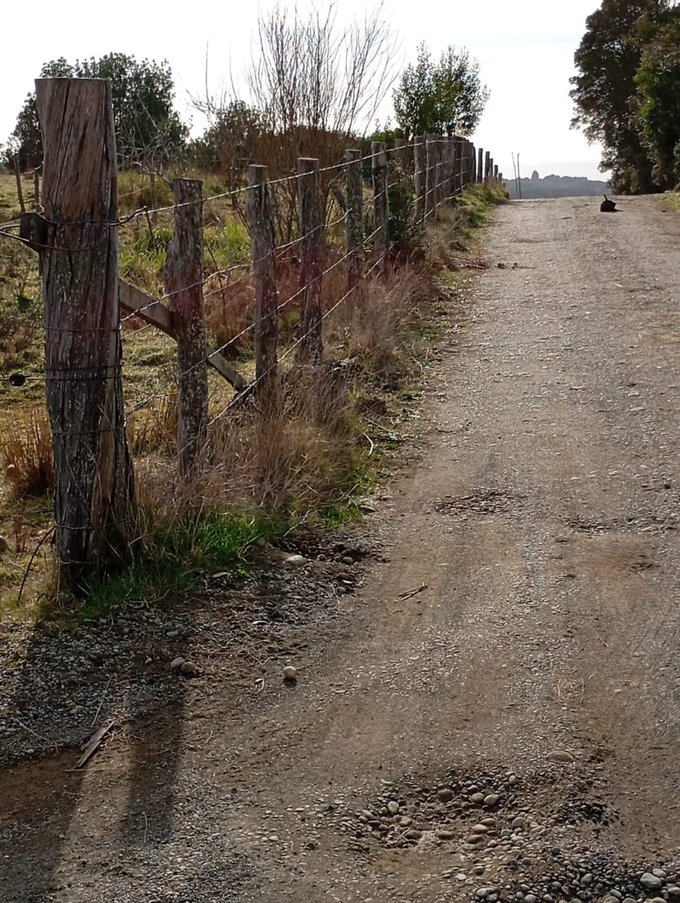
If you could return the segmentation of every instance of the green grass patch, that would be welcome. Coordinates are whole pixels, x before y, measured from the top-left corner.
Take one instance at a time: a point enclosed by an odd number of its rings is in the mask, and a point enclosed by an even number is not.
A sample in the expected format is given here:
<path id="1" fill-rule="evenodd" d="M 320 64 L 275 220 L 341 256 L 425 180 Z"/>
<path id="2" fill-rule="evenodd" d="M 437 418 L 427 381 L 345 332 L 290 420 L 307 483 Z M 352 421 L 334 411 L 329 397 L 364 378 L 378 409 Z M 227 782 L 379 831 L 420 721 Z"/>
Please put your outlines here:
<path id="1" fill-rule="evenodd" d="M 133 557 L 131 564 L 123 572 L 96 580 L 87 587 L 84 597 L 78 605 L 76 616 L 78 622 L 101 618 L 125 604 L 140 601 L 156 601 L 168 596 L 184 595 L 200 589 L 205 574 L 228 569 L 232 570 L 247 569 L 247 552 L 260 541 L 276 542 L 292 527 L 285 517 L 269 516 L 259 512 L 214 512 L 193 522 L 179 522 L 156 532 Z"/>

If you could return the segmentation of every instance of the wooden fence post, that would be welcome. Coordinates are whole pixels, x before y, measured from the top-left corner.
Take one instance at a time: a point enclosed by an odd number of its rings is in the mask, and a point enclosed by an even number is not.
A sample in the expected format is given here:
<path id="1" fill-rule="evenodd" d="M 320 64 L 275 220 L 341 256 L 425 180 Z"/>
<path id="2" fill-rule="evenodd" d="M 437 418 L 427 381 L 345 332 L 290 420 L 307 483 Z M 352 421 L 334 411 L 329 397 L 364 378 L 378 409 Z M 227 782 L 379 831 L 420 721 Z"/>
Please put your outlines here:
<path id="1" fill-rule="evenodd" d="M 321 360 L 322 352 L 322 336 L 321 293 L 320 288 L 324 221 L 321 207 L 320 188 L 319 159 L 314 158 L 298 158 L 298 182 L 301 230 L 300 286 L 303 291 L 300 315 L 300 341 L 297 358 L 304 362 L 317 362 Z"/>
<path id="2" fill-rule="evenodd" d="M 463 153 L 465 154 L 464 177 L 463 183 L 466 187 L 472 181 L 474 181 L 474 162 L 476 153 L 473 143 L 466 139 Z"/>
<path id="3" fill-rule="evenodd" d="M 40 248 L 46 332 L 45 357 L 47 403 L 54 443 L 56 547 L 63 579 L 80 595 L 96 573 L 125 559 L 136 521 L 133 470 L 126 440 L 121 371 L 121 344 L 118 295 L 118 233 L 116 152 L 110 83 L 103 79 L 37 79 L 36 105 L 43 138 L 44 161 L 42 203 L 44 208 L 43 233 Z"/>
<path id="4" fill-rule="evenodd" d="M 416 223 L 422 223 L 425 217 L 426 205 L 426 148 L 425 144 L 426 140 L 425 136 L 415 136 L 413 149 L 414 153 L 414 189 L 415 193 L 414 216 Z"/>
<path id="5" fill-rule="evenodd" d="M 175 233 L 169 245 L 163 275 L 164 287 L 170 301 L 177 345 L 178 387 L 178 425 L 177 432 L 179 472 L 186 477 L 194 468 L 205 441 L 208 417 L 208 397 L 205 318 L 203 299 L 203 237 L 202 214 L 202 181 L 178 178 L 173 181 Z"/>
<path id="6" fill-rule="evenodd" d="M 26 212 L 21 179 L 21 173 L 18 154 L 14 154 L 14 168 L 16 188 L 20 211 L 22 214 Z"/>
<path id="7" fill-rule="evenodd" d="M 484 150 L 480 147 L 478 150 L 478 154 L 477 171 L 476 180 L 479 184 L 483 182 L 484 164 Z"/>
<path id="8" fill-rule="evenodd" d="M 485 154 L 484 173 L 484 184 L 488 184 L 490 178 L 491 156 L 490 152 L 486 150 Z"/>
<path id="9" fill-rule="evenodd" d="M 448 136 L 445 147 L 445 171 L 444 178 L 445 182 L 444 191 L 444 199 L 449 204 L 455 194 L 455 178 L 457 162 L 457 158 L 456 147 L 457 139 Z"/>
<path id="10" fill-rule="evenodd" d="M 499 169 L 498 165 L 494 164 L 493 173 L 493 177 L 495 181 L 498 181 L 499 173 Z"/>
<path id="11" fill-rule="evenodd" d="M 436 210 L 442 205 L 444 197 L 444 166 L 443 162 L 439 161 L 435 165 L 435 192 L 434 196 L 435 208 L 435 219 L 436 217 Z"/>
<path id="12" fill-rule="evenodd" d="M 361 151 L 357 149 L 348 149 L 345 156 L 346 164 L 346 188 L 347 202 L 346 241 L 347 251 L 349 255 L 347 269 L 347 287 L 348 291 L 355 288 L 360 282 L 363 268 L 363 240 L 364 234 L 363 211 L 363 193 L 361 159 Z"/>
<path id="13" fill-rule="evenodd" d="M 382 271 L 387 269 L 388 231 L 387 159 L 386 154 L 386 146 L 384 142 L 372 142 L 371 148 L 372 158 L 372 176 L 374 195 L 374 247 L 383 257 Z"/>
<path id="14" fill-rule="evenodd" d="M 275 383 L 277 372 L 278 317 L 275 247 L 275 233 L 270 193 L 267 178 L 267 167 L 262 165 L 249 165 L 249 186 L 247 207 L 252 239 L 252 254 L 255 288 L 255 316 L 254 327 L 255 375 L 258 391 L 266 392 Z"/>
<path id="15" fill-rule="evenodd" d="M 426 145 L 425 204 L 425 218 L 435 209 L 436 203 L 436 172 L 437 150 L 436 137 L 432 134 L 428 133 L 425 137 Z"/>
<path id="16" fill-rule="evenodd" d="M 402 175 L 406 177 L 410 174 L 410 170 L 409 149 L 407 139 L 403 138 L 395 138 L 395 156 L 397 165 Z"/>
<path id="17" fill-rule="evenodd" d="M 33 210 L 37 212 L 40 210 L 40 168 L 36 167 L 33 171 L 34 194 L 33 203 Z"/>

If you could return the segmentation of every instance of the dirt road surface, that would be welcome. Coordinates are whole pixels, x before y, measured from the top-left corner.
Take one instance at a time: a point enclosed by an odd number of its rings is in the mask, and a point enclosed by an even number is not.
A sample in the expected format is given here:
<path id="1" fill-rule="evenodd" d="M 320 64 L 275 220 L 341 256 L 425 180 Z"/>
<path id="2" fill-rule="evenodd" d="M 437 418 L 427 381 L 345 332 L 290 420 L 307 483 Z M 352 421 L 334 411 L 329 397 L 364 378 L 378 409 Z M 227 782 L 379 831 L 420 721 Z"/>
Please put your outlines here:
<path id="1" fill-rule="evenodd" d="M 282 660 L 264 668 L 255 693 L 217 670 L 188 682 L 180 713 L 171 707 L 111 739 L 76 776 L 72 750 L 6 770 L 0 781 L 0 897 L 8 903 L 123 901 L 361 903 L 523 900 L 527 903 L 637 899 L 680 899 L 680 224 L 655 198 L 623 199 L 619 215 L 601 215 L 592 199 L 511 203 L 499 210 L 484 251 L 489 268 L 473 280 L 466 328 L 448 334 L 419 421 L 420 461 L 386 492 L 368 529 L 381 552 L 365 564 L 360 587 L 337 598 L 337 617 L 307 624 Z M 284 658 L 301 669 L 296 683 L 283 684 L 279 674 Z"/>

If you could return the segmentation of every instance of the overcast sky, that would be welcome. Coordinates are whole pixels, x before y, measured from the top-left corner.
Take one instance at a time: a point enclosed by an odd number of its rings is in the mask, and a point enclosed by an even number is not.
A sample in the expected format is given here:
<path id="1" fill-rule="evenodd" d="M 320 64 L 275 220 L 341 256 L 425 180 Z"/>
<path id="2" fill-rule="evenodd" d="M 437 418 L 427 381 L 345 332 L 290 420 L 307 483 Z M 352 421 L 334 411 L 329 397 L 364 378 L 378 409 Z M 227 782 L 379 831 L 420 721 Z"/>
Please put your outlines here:
<path id="1" fill-rule="evenodd" d="M 533 0 L 517 0 L 513 4 L 492 0 L 481 3 L 390 0 L 384 7 L 388 22 L 399 38 L 403 63 L 414 61 L 418 42 L 424 41 L 436 56 L 449 44 L 466 47 L 480 62 L 482 76 L 492 95 L 475 138 L 476 144 L 490 150 L 507 177 L 512 173 L 511 153 L 520 153 L 524 176 L 536 168 L 541 174 L 584 175 L 598 179 L 599 147 L 589 145 L 581 134 L 569 128 L 573 108 L 568 95 L 574 52 L 584 32 L 586 17 L 599 5 L 598 0 L 572 0 L 567 4 Z M 274 0 L 256 3 L 204 0 L 151 2 L 147 0 L 119 0 L 105 8 L 89 0 L 36 0 L 28 7 L 16 2 L 3 9 L 3 82 L 0 97 L 0 141 L 4 141 L 12 129 L 23 100 L 44 62 L 63 56 L 69 60 L 118 52 L 170 62 L 177 88 L 177 106 L 186 118 L 193 118 L 195 128 L 201 120 L 191 108 L 190 95 L 204 95 L 207 50 L 211 91 L 217 92 L 231 70 L 237 77 L 249 59 L 253 32 L 258 13 L 275 5 Z M 339 22 L 364 14 L 367 4 L 358 0 L 344 0 L 338 12 Z M 310 0 L 299 0 L 298 9 L 307 8 Z M 387 96 L 383 116 L 392 108 Z"/>

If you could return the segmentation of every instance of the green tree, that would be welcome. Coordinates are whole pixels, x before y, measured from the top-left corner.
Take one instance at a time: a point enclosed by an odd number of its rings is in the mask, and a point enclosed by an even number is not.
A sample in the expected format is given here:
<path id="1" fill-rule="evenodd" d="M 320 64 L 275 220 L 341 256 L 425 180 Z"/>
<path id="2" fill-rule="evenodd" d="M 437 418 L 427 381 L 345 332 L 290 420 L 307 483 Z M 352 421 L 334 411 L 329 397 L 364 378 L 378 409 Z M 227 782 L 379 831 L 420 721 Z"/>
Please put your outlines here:
<path id="1" fill-rule="evenodd" d="M 441 56 L 439 61 L 435 62 L 425 44 L 419 44 L 416 62 L 405 69 L 393 94 L 395 117 L 399 124 L 409 136 L 427 132 L 463 136 L 471 134 L 478 124 L 489 96 L 487 89 L 481 82 L 478 62 L 470 58 L 466 49 L 457 50 L 451 45 Z"/>
<path id="2" fill-rule="evenodd" d="M 611 169 L 613 173 L 612 183 L 615 190 L 628 192 L 647 191 L 655 187 L 652 173 L 653 163 L 640 129 L 635 80 L 644 49 L 671 13 L 671 0 L 603 0 L 601 6 L 587 20 L 585 33 L 575 55 L 577 74 L 571 79 L 572 87 L 571 96 L 577 109 L 571 126 L 582 128 L 588 140 L 602 142 L 605 149 L 601 169 Z"/>
<path id="3" fill-rule="evenodd" d="M 78 60 L 72 65 L 63 58 L 44 64 L 39 77 L 66 77 L 107 78 L 111 80 L 113 106 L 119 161 L 121 167 L 136 162 L 158 166 L 175 155 L 183 148 L 188 131 L 173 108 L 174 86 L 171 70 L 167 62 L 141 61 L 125 54 L 113 53 L 98 59 Z M 22 169 L 39 165 L 42 159 L 42 145 L 34 93 L 29 93 L 20 112 L 10 142 L 17 150 Z"/>
<path id="4" fill-rule="evenodd" d="M 656 165 L 653 172 L 656 181 L 662 189 L 674 187 L 680 179 L 680 18 L 662 29 L 651 44 L 645 48 L 635 80 L 640 104 L 639 115 L 643 135 L 647 142 Z"/>

